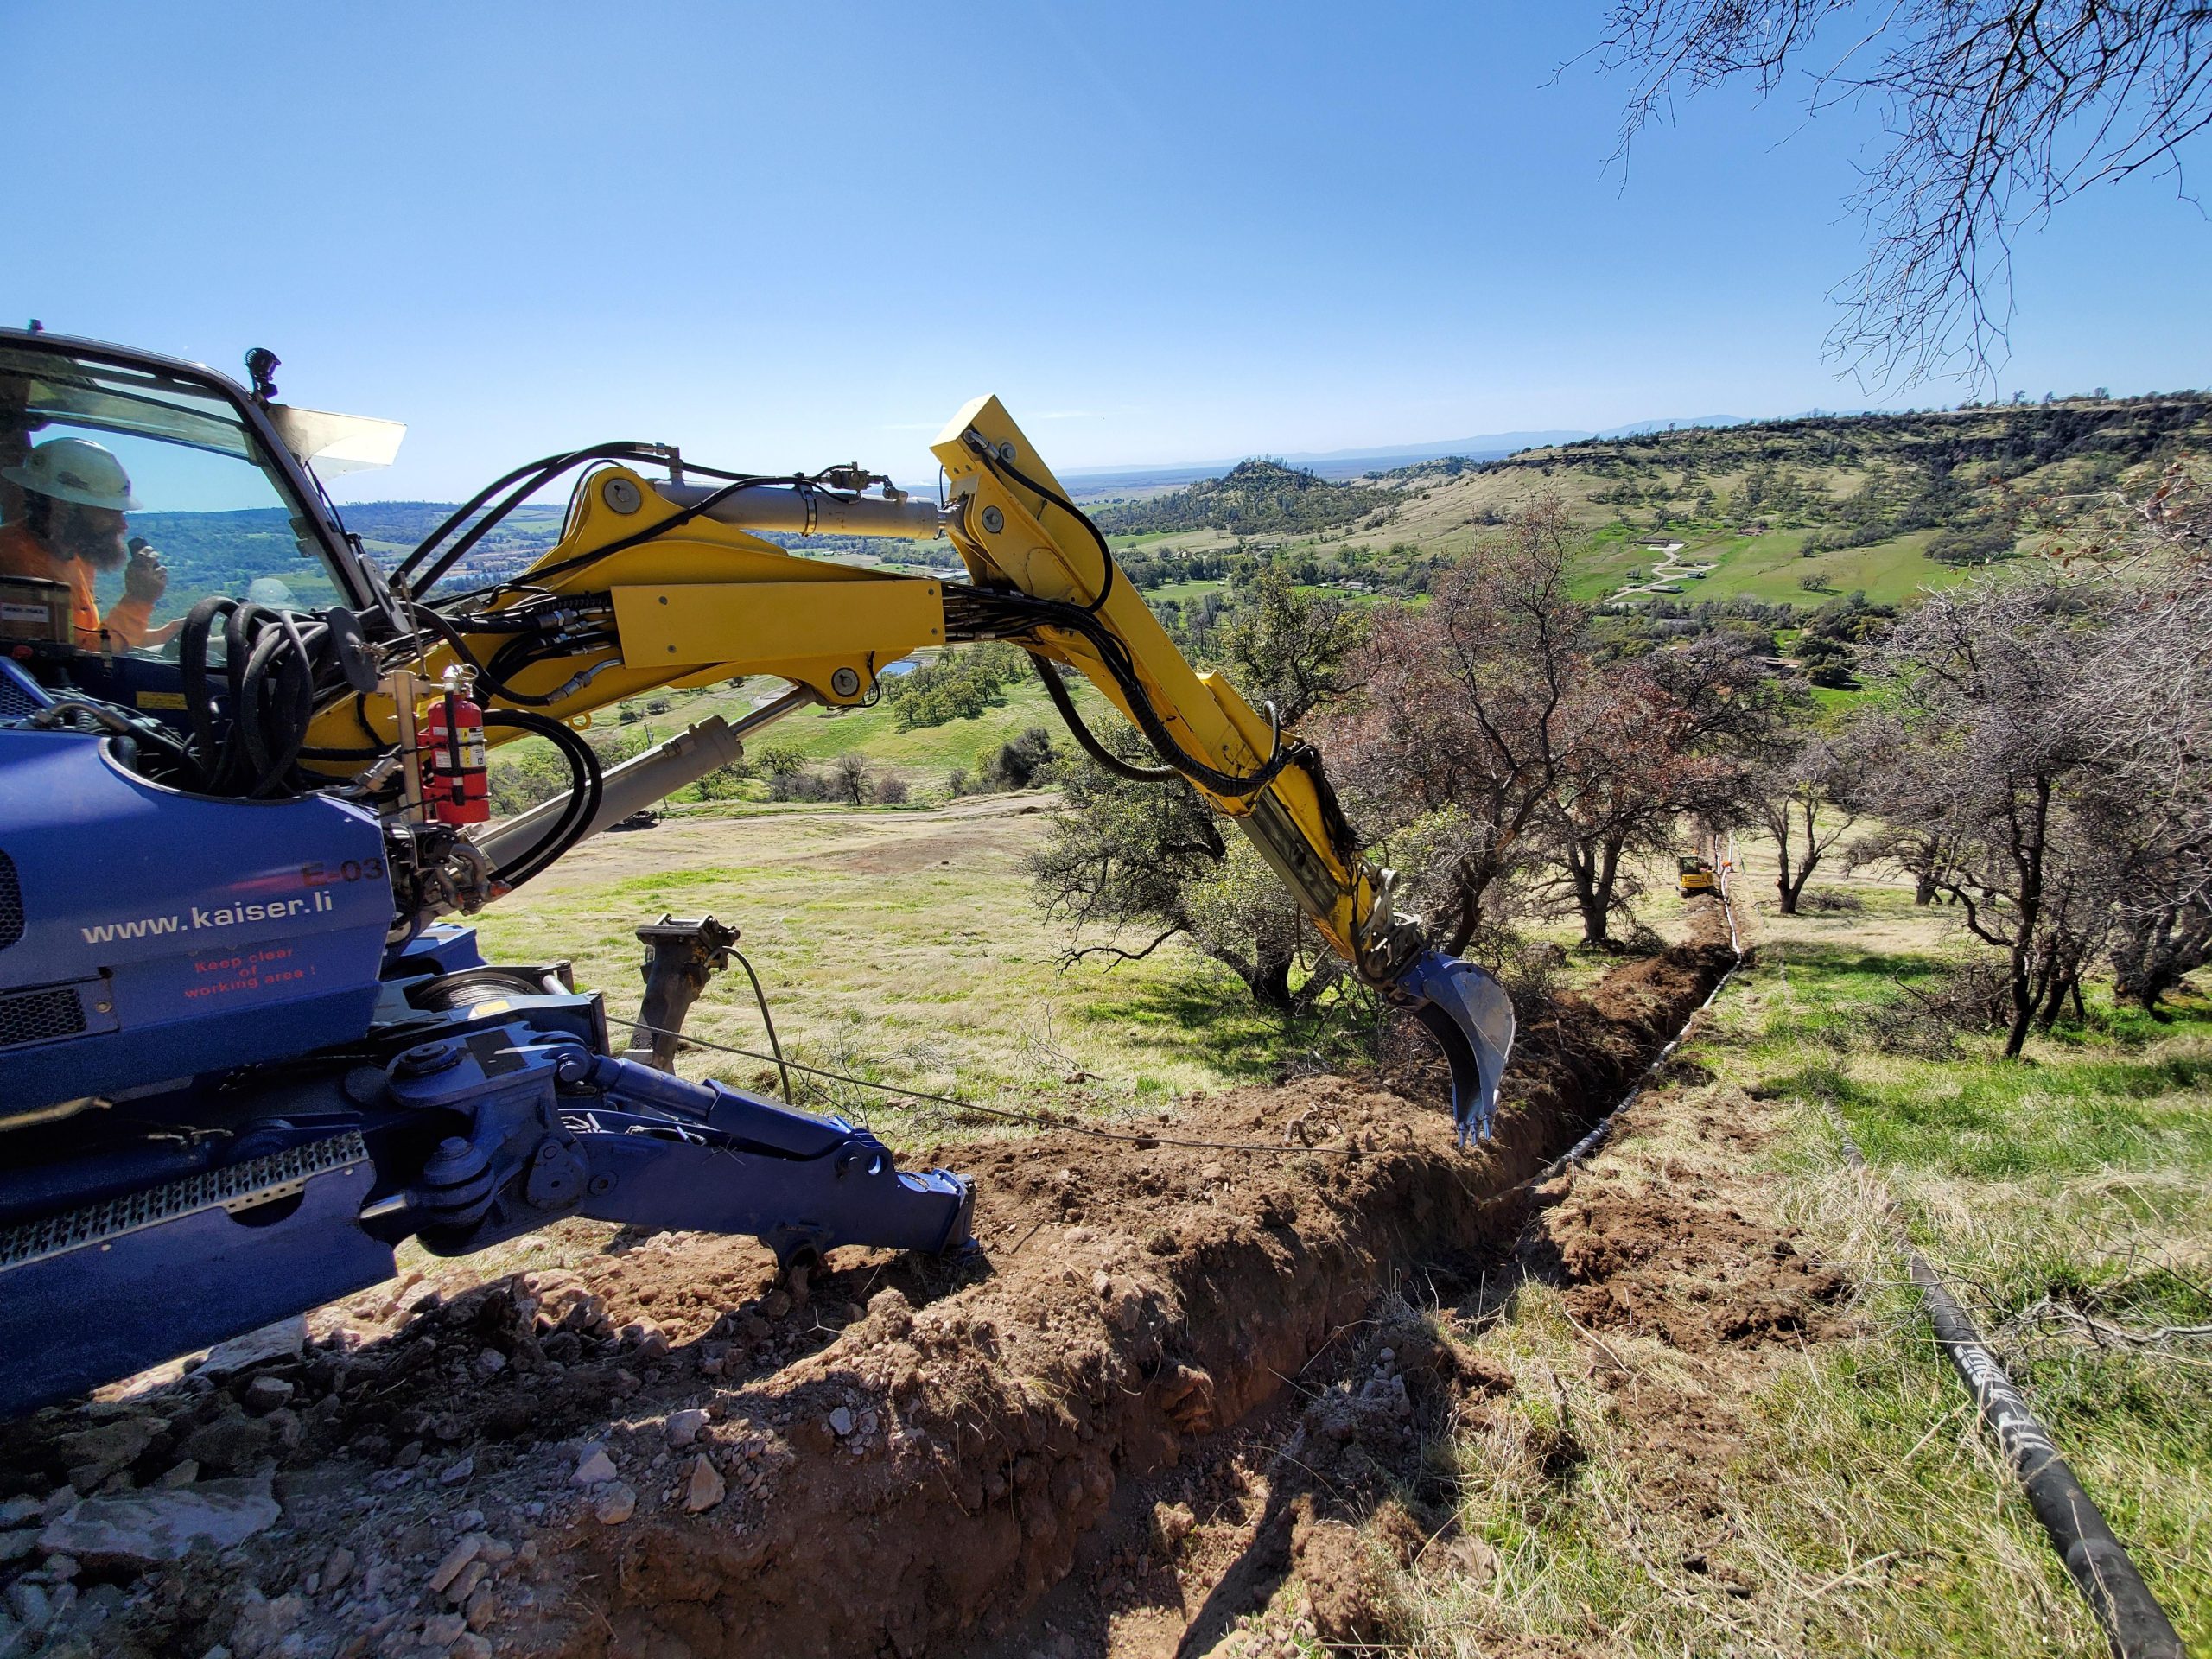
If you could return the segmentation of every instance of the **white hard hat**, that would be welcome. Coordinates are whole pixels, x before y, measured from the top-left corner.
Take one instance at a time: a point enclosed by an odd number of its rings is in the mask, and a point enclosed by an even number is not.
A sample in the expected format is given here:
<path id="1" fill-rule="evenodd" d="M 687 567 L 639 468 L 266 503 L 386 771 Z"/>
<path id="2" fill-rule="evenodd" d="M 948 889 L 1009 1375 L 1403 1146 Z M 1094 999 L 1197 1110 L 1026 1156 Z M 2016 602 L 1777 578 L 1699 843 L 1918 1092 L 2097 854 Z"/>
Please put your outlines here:
<path id="1" fill-rule="evenodd" d="M 129 478 L 118 459 L 105 447 L 86 439 L 64 437 L 48 441 L 34 448 L 24 463 L 0 470 L 0 477 L 30 491 L 72 503 L 118 511 L 137 511 L 143 504 L 131 495 Z"/>

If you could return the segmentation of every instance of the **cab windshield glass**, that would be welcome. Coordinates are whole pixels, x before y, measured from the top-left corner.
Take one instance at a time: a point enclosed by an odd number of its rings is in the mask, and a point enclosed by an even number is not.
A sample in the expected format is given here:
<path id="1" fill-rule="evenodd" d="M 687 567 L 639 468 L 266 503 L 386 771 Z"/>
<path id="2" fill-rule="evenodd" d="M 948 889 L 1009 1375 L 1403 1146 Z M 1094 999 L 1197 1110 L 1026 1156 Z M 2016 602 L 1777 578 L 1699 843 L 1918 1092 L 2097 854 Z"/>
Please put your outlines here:
<path id="1" fill-rule="evenodd" d="M 69 607 L 80 647 L 170 656 L 183 615 L 200 599 L 219 594 L 287 609 L 312 609 L 344 601 L 327 569 L 320 545 L 255 435 L 227 399 L 211 389 L 149 369 L 118 366 L 58 352 L 0 346 L 0 576 L 61 583 L 67 594 L 44 590 Z"/>

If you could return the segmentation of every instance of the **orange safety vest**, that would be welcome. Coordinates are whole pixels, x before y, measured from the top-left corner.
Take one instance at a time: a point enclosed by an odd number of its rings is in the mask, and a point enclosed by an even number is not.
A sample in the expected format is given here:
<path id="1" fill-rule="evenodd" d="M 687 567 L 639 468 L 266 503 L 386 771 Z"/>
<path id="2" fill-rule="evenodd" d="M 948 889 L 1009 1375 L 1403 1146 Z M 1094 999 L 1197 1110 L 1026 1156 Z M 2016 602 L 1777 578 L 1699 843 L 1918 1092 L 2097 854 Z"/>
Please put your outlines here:
<path id="1" fill-rule="evenodd" d="M 99 610 L 92 568 L 82 559 L 60 557 L 22 524 L 0 525 L 0 575 L 60 582 L 68 586 L 73 594 L 73 617 L 81 648 L 101 650 L 103 631 L 112 645 L 129 650 L 143 645 L 150 628 L 152 601 L 126 596 L 118 600 L 103 621 Z"/>

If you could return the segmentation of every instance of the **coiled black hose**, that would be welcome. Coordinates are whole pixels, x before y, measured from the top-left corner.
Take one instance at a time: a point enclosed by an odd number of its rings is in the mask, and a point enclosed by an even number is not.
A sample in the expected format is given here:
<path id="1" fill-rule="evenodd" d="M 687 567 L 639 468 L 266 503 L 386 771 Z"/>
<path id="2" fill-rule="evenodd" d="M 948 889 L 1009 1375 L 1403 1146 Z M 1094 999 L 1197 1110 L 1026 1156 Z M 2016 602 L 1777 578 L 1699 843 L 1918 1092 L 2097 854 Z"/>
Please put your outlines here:
<path id="1" fill-rule="evenodd" d="M 1044 658 L 1033 655 L 1032 660 L 1056 709 L 1075 740 L 1092 760 L 1112 773 L 1135 783 L 1165 783 L 1182 776 L 1173 766 L 1147 766 L 1130 762 L 1112 753 L 1087 727 L 1059 675 L 1058 668 Z"/>
<path id="2" fill-rule="evenodd" d="M 572 782 L 568 805 L 550 830 L 531 846 L 493 871 L 493 880 L 506 887 L 518 887 L 542 872 L 584 836 L 597 817 L 602 799 L 603 776 L 593 749 L 575 731 L 563 721 L 524 710 L 491 708 L 483 713 L 486 727 L 505 726 L 543 737 L 552 742 L 569 764 Z"/>
<path id="3" fill-rule="evenodd" d="M 297 791 L 295 767 L 303 752 L 319 687 L 342 677 L 336 637 L 321 618 L 214 595 L 191 607 L 180 631 L 180 671 L 192 737 L 187 751 L 194 784 L 200 792 L 254 799 Z M 217 681 L 208 649 L 219 623 L 222 639 L 221 678 Z"/>

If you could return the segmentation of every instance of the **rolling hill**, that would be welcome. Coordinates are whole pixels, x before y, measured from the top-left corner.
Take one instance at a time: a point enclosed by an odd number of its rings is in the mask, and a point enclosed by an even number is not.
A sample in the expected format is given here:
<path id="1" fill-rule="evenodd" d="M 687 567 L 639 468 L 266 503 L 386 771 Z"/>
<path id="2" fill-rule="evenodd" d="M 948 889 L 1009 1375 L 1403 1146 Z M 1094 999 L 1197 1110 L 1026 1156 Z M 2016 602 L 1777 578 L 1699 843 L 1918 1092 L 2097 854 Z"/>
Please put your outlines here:
<path id="1" fill-rule="evenodd" d="M 2124 495 L 2145 493 L 2174 461 L 2212 456 L 2212 394 L 2183 392 L 2125 399 L 2081 398 L 1944 411 L 1839 416 L 1631 434 L 1525 450 L 1505 458 L 1427 460 L 1339 484 L 1268 461 L 1247 462 L 1222 477 L 1103 513 L 1101 521 L 1165 583 L 1175 582 L 1179 556 L 1222 554 L 1267 540 L 1310 581 L 1358 581 L 1380 567 L 1402 588 L 1435 560 L 1486 538 L 1537 491 L 1556 491 L 1593 541 L 1575 583 L 1579 597 L 1632 604 L 1737 596 L 1800 604 L 1854 589 L 1887 603 L 1985 564 L 2113 526 L 2125 516 Z"/>

